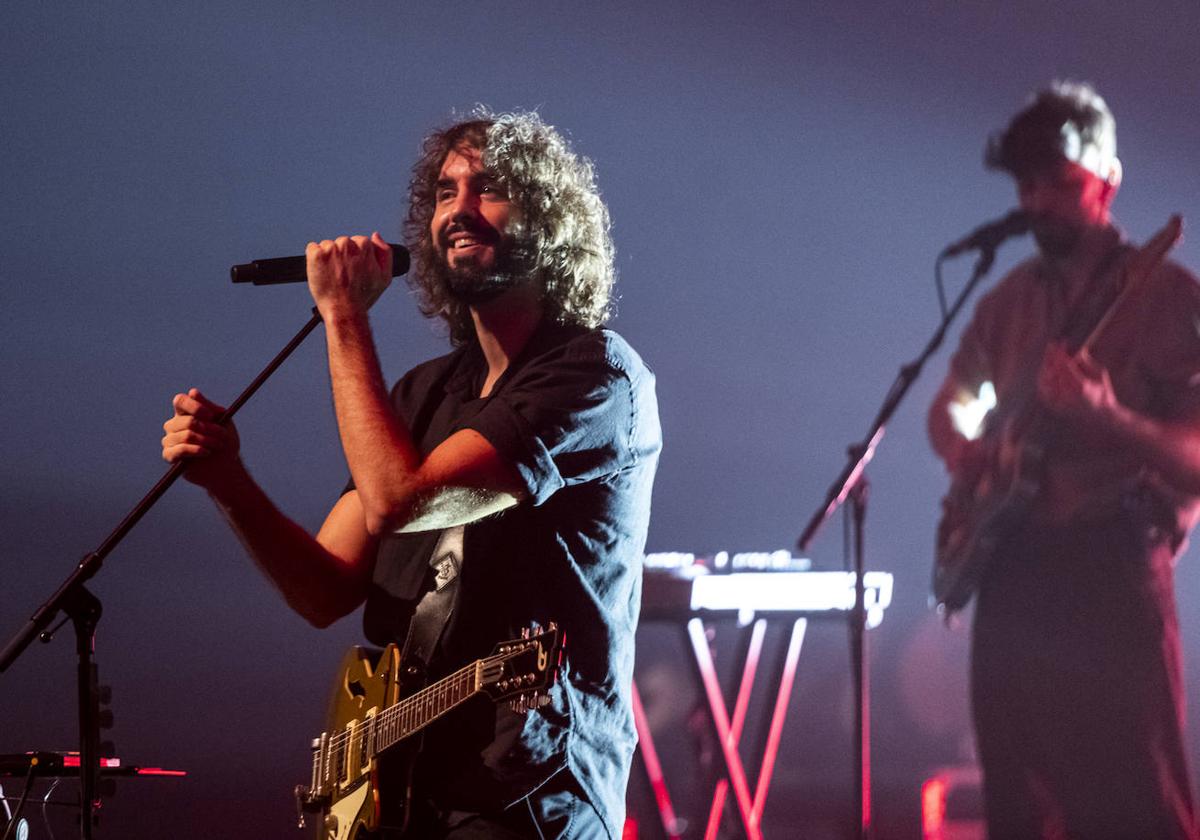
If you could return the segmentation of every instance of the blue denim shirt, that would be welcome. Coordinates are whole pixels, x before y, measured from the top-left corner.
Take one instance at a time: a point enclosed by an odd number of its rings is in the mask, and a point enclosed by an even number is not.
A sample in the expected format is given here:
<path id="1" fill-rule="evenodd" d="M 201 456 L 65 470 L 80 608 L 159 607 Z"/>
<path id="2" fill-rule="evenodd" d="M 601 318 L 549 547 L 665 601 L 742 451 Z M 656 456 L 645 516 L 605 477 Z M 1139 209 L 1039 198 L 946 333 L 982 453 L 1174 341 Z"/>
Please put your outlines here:
<path id="1" fill-rule="evenodd" d="M 408 423 L 418 447 L 426 454 L 457 430 L 472 429 L 486 438 L 519 471 L 528 497 L 513 509 L 466 526 L 456 605 L 431 668 L 434 677 L 489 654 L 495 644 L 518 635 L 523 625 L 556 622 L 566 633 L 566 658 L 548 705 L 522 716 L 480 697 L 428 729 L 417 773 L 424 793 L 445 810 L 498 810 L 530 793 L 556 771 L 566 766 L 604 817 L 612 837 L 620 837 L 627 780 L 636 738 L 631 709 L 634 639 L 640 607 L 642 559 L 649 520 L 651 493 L 661 442 L 653 373 L 615 332 L 544 323 L 485 399 L 478 398 L 487 368 L 477 344 L 466 345 L 409 371 L 392 390 L 393 408 Z M 402 642 L 413 602 L 428 583 L 428 561 L 437 533 L 388 536 L 381 544 L 364 618 L 365 633 L 374 643 Z"/>

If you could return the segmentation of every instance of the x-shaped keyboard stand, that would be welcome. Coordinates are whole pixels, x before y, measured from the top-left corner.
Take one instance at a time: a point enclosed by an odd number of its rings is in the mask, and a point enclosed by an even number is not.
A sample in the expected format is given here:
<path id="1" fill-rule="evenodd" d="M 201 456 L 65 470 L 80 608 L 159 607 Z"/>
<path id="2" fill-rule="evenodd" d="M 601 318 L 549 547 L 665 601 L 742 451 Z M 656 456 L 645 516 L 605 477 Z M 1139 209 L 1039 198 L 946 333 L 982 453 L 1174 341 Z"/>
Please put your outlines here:
<path id="1" fill-rule="evenodd" d="M 732 717 L 727 709 L 702 618 L 690 618 L 686 625 L 687 636 L 721 751 L 725 774 L 715 785 L 704 840 L 716 840 L 730 787 L 747 840 L 762 840 L 761 820 L 783 730 L 800 652 L 807 626 L 807 618 L 795 619 L 782 665 L 765 746 L 753 796 L 739 751 L 739 747 L 761 654 L 768 619 L 756 618 L 751 629 Z M 633 689 L 633 708 L 643 762 L 653 790 L 663 830 L 670 840 L 679 840 L 681 833 L 635 682 Z"/>

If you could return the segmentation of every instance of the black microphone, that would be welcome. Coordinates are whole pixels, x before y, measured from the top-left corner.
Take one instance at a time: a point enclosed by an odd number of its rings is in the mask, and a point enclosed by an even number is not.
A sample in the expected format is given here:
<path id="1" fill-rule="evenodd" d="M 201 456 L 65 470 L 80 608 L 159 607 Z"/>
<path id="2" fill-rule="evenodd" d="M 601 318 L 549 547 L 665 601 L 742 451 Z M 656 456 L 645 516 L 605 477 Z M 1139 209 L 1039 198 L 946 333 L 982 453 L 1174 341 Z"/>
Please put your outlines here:
<path id="1" fill-rule="evenodd" d="M 1029 218 L 1025 212 L 1020 210 L 1013 210 L 1004 217 L 980 226 L 965 237 L 945 248 L 942 252 L 942 257 L 951 257 L 970 250 L 978 250 L 993 251 L 1006 239 L 1026 233 L 1030 226 Z"/>
<path id="2" fill-rule="evenodd" d="M 231 267 L 231 278 L 234 283 L 249 283 L 260 285 L 300 282 L 306 282 L 306 257 L 302 255 L 256 260 L 246 264 L 235 265 Z M 408 251 L 403 246 L 389 243 L 392 250 L 392 276 L 399 276 L 408 272 L 410 261 Z"/>

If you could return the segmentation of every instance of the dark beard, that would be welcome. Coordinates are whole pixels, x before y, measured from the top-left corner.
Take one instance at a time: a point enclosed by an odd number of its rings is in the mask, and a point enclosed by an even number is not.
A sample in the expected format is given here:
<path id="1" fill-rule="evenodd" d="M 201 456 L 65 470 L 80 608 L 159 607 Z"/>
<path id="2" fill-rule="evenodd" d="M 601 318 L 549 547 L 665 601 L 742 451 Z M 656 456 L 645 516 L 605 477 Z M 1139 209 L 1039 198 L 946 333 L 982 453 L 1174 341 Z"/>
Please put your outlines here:
<path id="1" fill-rule="evenodd" d="M 1082 238 L 1082 229 L 1051 219 L 1034 217 L 1031 221 L 1031 229 L 1039 249 L 1043 255 L 1052 260 L 1059 260 L 1069 257 L 1077 248 Z"/>
<path id="2" fill-rule="evenodd" d="M 531 262 L 525 250 L 515 246 L 500 247 L 497 253 L 495 266 L 488 271 L 473 265 L 462 265 L 453 269 L 448 265 L 444 254 L 439 254 L 434 266 L 440 282 L 455 301 L 468 306 L 477 306 L 488 303 L 505 292 L 524 283 L 530 275 L 529 267 Z"/>
<path id="3" fill-rule="evenodd" d="M 468 306 L 477 306 L 487 303 L 517 285 L 517 278 L 509 272 L 485 271 L 472 266 L 464 266 L 453 269 L 440 262 L 438 269 L 442 281 L 454 300 Z"/>

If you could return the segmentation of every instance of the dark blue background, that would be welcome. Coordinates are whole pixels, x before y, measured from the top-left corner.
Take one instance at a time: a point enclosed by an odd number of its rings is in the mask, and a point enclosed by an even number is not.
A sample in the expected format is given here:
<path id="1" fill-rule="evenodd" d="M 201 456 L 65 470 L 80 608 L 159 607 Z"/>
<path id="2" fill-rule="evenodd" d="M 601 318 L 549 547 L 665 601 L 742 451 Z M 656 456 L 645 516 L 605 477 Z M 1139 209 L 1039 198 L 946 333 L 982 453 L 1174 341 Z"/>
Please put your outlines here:
<path id="1" fill-rule="evenodd" d="M 618 327 L 657 371 L 665 437 L 649 548 L 709 552 L 789 547 L 842 464 L 844 445 L 861 436 L 901 362 L 915 355 L 938 320 L 930 267 L 940 246 L 1015 203 L 1010 183 L 981 169 L 981 146 L 1035 88 L 1060 75 L 1094 81 L 1116 112 L 1127 179 L 1114 211 L 1132 237 L 1146 238 L 1175 210 L 1200 220 L 1199 6 L 1192 0 L 971 3 L 637 2 L 60 4 L 8 0 L 0 10 L 0 300 L 4 439 L 0 632 L 6 639 L 163 472 L 157 445 L 172 394 L 192 384 L 228 401 L 309 315 L 303 286 L 256 289 L 229 285 L 230 263 L 302 251 L 308 239 L 376 229 L 397 238 L 410 166 L 425 130 L 480 101 L 497 108 L 537 108 L 594 160 L 613 216 L 621 277 Z M 187 768 L 187 779 L 123 783 L 102 837 L 289 837 L 290 786 L 305 777 L 307 739 L 319 729 L 327 682 L 344 647 L 359 639 L 357 617 L 318 633 L 293 615 L 249 562 L 202 493 L 181 483 L 111 557 L 94 587 L 107 607 L 97 642 L 103 679 L 114 686 L 118 753 L 131 762 Z M 932 531 L 945 480 L 924 439 L 923 410 L 945 368 L 943 353 L 913 391 L 874 460 L 867 544 L 871 566 L 896 575 L 896 601 L 873 640 L 877 820 L 885 837 L 916 837 L 919 780 L 966 755 L 965 634 L 944 632 L 924 606 Z M 810 632 L 766 821 L 768 836 L 835 837 L 849 791 L 849 694 L 843 630 L 829 624 Z M 250 467 L 286 511 L 315 529 L 344 481 L 319 334 L 308 342 L 238 418 Z M 35 646 L 0 680 L 0 752 L 73 745 L 73 643 L 65 633 L 51 647 Z M 640 681 L 666 741 L 680 805 L 696 820 L 686 718 L 692 702 L 675 632 L 649 627 L 642 637 Z M 444 348 L 400 283 L 372 313 L 388 378 Z M 1197 660 L 1200 583 L 1195 557 L 1184 556 L 1177 577 L 1188 656 Z M 840 525 L 825 530 L 811 553 L 824 568 L 841 564 Z M 1004 248 L 997 273 L 1029 250 L 1027 241 Z M 1200 252 L 1190 240 L 1175 255 L 1197 268 Z"/>

